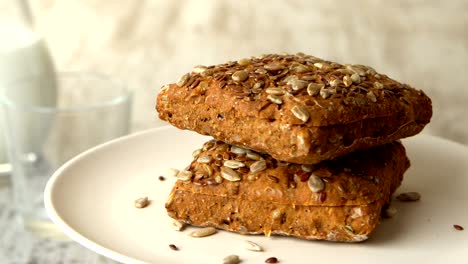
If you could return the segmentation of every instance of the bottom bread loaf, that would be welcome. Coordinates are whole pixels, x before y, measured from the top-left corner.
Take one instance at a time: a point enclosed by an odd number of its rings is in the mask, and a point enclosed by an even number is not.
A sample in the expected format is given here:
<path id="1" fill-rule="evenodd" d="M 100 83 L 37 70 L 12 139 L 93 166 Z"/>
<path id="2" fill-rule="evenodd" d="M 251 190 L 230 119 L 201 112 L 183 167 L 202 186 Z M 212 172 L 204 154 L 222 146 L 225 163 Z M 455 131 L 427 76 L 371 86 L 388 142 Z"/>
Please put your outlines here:
<path id="1" fill-rule="evenodd" d="M 379 223 L 382 207 L 388 203 L 391 195 L 401 183 L 404 173 L 410 164 L 402 144 L 395 142 L 363 151 L 353 153 L 347 156 L 331 161 L 325 161 L 314 166 L 288 163 L 278 161 L 267 155 L 212 140 L 204 144 L 203 148 L 194 152 L 194 160 L 187 169 L 178 173 L 178 178 L 165 206 L 170 217 L 195 226 L 210 226 L 225 230 L 246 234 L 284 235 L 307 239 L 353 242 L 365 241 Z"/>

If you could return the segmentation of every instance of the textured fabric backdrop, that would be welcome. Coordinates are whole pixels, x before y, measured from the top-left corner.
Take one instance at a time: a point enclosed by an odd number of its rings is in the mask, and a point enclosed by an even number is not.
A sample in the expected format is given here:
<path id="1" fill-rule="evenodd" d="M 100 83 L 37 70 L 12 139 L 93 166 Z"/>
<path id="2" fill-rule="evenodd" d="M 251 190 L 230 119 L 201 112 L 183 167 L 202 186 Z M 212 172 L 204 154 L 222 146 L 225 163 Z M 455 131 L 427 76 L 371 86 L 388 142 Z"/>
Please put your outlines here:
<path id="1" fill-rule="evenodd" d="M 59 68 L 97 71 L 109 74 L 126 82 L 136 93 L 136 103 L 134 107 L 134 129 L 138 130 L 158 125 L 154 109 L 154 98 L 158 90 L 163 84 L 175 81 L 177 77 L 190 70 L 193 65 L 219 63 L 229 60 L 270 52 L 303 52 L 339 62 L 366 64 L 396 79 L 422 89 L 433 99 L 435 113 L 431 125 L 424 131 L 468 144 L 468 72 L 468 1 L 461 0 L 445 1 L 427 0 L 403 1 L 379 1 L 375 0 L 345 1 L 334 0 L 326 1 L 296 1 L 164 0 L 135 1 L 131 0 L 109 1 L 87 0 L 31 0 L 33 11 L 39 31 L 45 35 Z"/>

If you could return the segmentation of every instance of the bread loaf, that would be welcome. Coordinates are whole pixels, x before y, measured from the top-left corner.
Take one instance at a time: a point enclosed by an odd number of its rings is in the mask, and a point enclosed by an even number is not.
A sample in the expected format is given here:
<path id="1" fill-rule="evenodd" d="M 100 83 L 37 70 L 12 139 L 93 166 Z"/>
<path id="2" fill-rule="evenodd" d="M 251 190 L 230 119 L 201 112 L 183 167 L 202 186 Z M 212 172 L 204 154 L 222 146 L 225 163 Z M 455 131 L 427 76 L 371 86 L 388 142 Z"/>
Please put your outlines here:
<path id="1" fill-rule="evenodd" d="M 322 162 L 315 165 L 301 165 L 279 161 L 266 154 L 259 153 L 214 140 L 205 143 L 202 149 L 195 152 L 195 158 L 186 171 L 181 172 L 166 204 L 166 209 L 172 218 L 197 226 L 210 226 L 244 234 L 286 235 L 306 239 L 312 239 L 353 242 L 365 240 L 378 224 L 382 207 L 389 202 L 391 195 L 400 184 L 404 173 L 409 166 L 409 161 L 405 154 L 405 150 L 401 143 L 395 142 L 350 154 L 335 160 Z"/>
<path id="2" fill-rule="evenodd" d="M 160 118 L 179 128 L 193 130 L 204 135 L 210 135 L 217 139 L 257 151 L 266 153 L 279 160 L 303 164 L 314 164 L 348 154 L 354 151 L 384 144 L 419 133 L 430 120 L 432 113 L 431 100 L 421 91 L 396 81 L 366 66 L 360 65 L 343 65 L 303 54 L 291 55 L 278 55 L 272 54 L 208 67 L 196 66 L 191 72 L 184 75 L 175 83 L 163 87 L 157 98 L 157 109 Z"/>

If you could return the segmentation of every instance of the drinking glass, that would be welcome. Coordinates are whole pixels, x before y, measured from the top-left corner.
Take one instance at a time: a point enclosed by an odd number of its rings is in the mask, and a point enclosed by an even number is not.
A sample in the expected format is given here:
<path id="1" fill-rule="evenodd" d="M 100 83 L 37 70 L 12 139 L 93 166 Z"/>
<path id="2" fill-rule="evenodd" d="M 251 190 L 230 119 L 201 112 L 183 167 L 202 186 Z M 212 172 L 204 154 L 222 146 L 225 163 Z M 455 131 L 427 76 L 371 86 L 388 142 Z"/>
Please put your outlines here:
<path id="1" fill-rule="evenodd" d="M 14 202 L 19 214 L 19 219 L 27 229 L 36 232 L 47 232 L 53 229 L 53 225 L 48 219 L 43 203 L 43 191 L 48 180 L 55 170 L 64 163 L 76 155 L 96 145 L 127 134 L 130 126 L 132 94 L 125 86 L 120 83 L 99 75 L 86 73 L 58 73 L 54 80 L 40 76 L 21 79 L 4 86 L 0 98 L 0 102 L 3 112 L 3 124 L 6 137 L 7 152 L 12 168 L 12 174 L 11 178 Z M 24 89 L 35 89 L 30 92 L 49 91 L 48 85 L 55 86 L 55 96 L 45 96 L 46 100 L 26 100 L 23 93 Z"/>

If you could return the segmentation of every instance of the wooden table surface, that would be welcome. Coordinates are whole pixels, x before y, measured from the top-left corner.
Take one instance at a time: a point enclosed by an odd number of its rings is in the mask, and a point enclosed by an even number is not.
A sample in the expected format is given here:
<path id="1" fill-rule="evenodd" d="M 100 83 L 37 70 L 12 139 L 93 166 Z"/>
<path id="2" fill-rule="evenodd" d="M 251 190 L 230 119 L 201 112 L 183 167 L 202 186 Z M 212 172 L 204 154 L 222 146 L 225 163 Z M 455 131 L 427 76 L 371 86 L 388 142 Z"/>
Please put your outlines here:
<path id="1" fill-rule="evenodd" d="M 57 236 L 56 232 L 53 237 L 43 237 L 36 235 L 24 230 L 18 221 L 17 215 L 14 205 L 12 204 L 11 187 L 9 176 L 0 175 L 0 264 L 67 264 L 88 263 L 93 264 L 110 263 L 115 264 L 116 262 L 108 259 L 93 252 L 70 240 L 61 234 Z M 43 230 L 46 235 L 48 230 Z"/>

